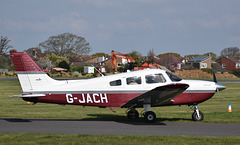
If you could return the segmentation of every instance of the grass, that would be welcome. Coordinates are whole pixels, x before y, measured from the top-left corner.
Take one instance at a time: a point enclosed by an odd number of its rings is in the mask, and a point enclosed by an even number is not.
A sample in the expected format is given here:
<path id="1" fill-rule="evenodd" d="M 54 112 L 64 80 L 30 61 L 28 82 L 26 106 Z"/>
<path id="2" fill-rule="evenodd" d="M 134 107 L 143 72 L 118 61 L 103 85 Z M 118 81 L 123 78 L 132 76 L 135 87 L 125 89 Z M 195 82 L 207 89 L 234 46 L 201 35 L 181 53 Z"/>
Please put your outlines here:
<path id="1" fill-rule="evenodd" d="M 61 106 L 54 104 L 37 103 L 36 105 L 28 104 L 20 98 L 10 98 L 11 95 L 21 94 L 21 89 L 20 85 L 18 81 L 0 81 L 0 117 L 28 118 L 48 118 L 71 119 L 87 119 L 110 120 L 118 120 L 123 121 L 128 120 L 125 113 L 126 109 L 116 108 L 112 108 L 118 113 L 114 113 L 108 108 L 86 107 L 69 105 Z M 209 100 L 198 105 L 198 108 L 203 112 L 205 117 L 203 122 L 226 123 L 240 123 L 240 92 L 239 94 L 240 83 L 224 83 L 228 88 L 220 92 L 221 99 L 216 92 L 214 97 Z M 159 107 L 151 108 L 156 114 L 159 121 L 172 121 L 187 122 L 191 122 L 191 115 L 193 111 L 187 106 L 183 105 L 184 106 Z M 228 107 L 230 101 L 232 105 L 232 111 L 230 114 L 228 111 Z M 144 121 L 142 116 L 138 121 Z M 138 111 L 140 112 L 144 109 L 140 108 L 139 107 Z"/>
<path id="2" fill-rule="evenodd" d="M 30 105 L 21 99 L 19 98 L 10 98 L 11 95 L 21 94 L 21 88 L 18 81 L 0 81 L 0 117 L 5 118 L 48 118 L 71 119 L 79 119 L 102 120 L 124 121 L 128 120 L 125 113 L 126 109 L 114 108 L 117 113 L 113 113 L 109 108 L 103 109 L 95 107 L 69 106 L 71 105 L 61 106 L 54 104 L 49 104 L 39 103 L 35 105 Z M 200 137 L 178 136 L 145 136 L 123 135 L 118 136 L 112 135 L 81 135 L 41 134 L 5 133 L 0 133 L 0 144 L 39 144 L 117 144 L 183 144 L 239 144 L 240 140 L 240 137 Z M 217 93 L 214 97 L 207 101 L 198 105 L 198 108 L 204 113 L 205 117 L 203 122 L 226 123 L 240 123 L 240 92 L 239 94 L 240 83 L 224 83 L 228 88 L 220 92 L 222 97 L 220 99 Z M 192 111 L 189 107 L 184 105 L 185 106 L 158 107 L 152 108 L 158 117 L 158 121 L 190 122 L 191 122 L 191 117 Z M 232 105 L 232 113 L 227 112 L 229 101 Z M 135 121 L 143 122 L 143 116 L 140 119 Z M 137 110 L 141 112 L 142 108 Z"/>
<path id="3" fill-rule="evenodd" d="M 225 144 L 229 144 L 233 145 L 235 144 L 239 144 L 240 140 L 240 138 L 238 137 L 198 137 L 176 136 L 142 136 L 130 135 L 132 136 L 126 135 L 117 136 L 101 135 L 66 135 L 34 134 L 29 134 L 20 133 L 16 134 L 0 134 L 0 140 L 1 140 L 0 144 L 5 144 L 3 145 L 10 144 L 8 145 L 22 144 L 26 145 L 31 144 L 31 145 L 38 144 L 53 144 L 51 145 L 58 144 L 70 144 L 77 144 L 86 145 L 84 144 L 104 145 L 108 144 L 121 145 L 125 144 L 132 145 L 140 145 L 138 144 L 145 145 L 155 145 L 178 144 L 196 144 L 200 145 Z"/>

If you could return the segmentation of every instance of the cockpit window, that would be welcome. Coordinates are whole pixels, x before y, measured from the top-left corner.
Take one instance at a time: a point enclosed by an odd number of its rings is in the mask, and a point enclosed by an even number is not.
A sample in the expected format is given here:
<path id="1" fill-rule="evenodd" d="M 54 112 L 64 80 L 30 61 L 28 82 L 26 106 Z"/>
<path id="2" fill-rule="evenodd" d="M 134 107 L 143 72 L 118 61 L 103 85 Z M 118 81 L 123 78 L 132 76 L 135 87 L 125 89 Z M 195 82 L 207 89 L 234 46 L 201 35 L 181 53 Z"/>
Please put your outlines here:
<path id="1" fill-rule="evenodd" d="M 152 75 L 147 75 L 145 76 L 146 82 L 147 84 L 158 83 L 165 83 L 166 81 L 163 75 L 161 74 L 156 74 Z"/>
<path id="2" fill-rule="evenodd" d="M 120 79 L 118 80 L 112 81 L 110 82 L 110 86 L 120 86 L 122 84 Z"/>
<path id="3" fill-rule="evenodd" d="M 141 77 L 139 76 L 140 77 L 137 76 L 133 76 L 135 77 L 130 77 L 126 78 L 127 85 L 137 85 L 141 84 Z"/>
<path id="4" fill-rule="evenodd" d="M 169 72 L 166 72 L 169 77 L 170 78 L 172 82 L 177 82 L 183 80 L 181 78 Z"/>

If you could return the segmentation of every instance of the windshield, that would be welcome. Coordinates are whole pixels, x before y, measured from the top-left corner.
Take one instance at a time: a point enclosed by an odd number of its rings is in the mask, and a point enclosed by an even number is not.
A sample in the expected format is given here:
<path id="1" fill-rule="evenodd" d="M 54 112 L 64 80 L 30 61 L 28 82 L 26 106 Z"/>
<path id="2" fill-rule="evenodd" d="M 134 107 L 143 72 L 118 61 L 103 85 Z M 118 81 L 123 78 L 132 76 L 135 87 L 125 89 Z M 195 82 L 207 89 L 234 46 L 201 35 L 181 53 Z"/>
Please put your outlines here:
<path id="1" fill-rule="evenodd" d="M 169 72 L 166 72 L 169 77 L 170 78 L 172 82 L 177 82 L 183 80 L 181 78 Z"/>

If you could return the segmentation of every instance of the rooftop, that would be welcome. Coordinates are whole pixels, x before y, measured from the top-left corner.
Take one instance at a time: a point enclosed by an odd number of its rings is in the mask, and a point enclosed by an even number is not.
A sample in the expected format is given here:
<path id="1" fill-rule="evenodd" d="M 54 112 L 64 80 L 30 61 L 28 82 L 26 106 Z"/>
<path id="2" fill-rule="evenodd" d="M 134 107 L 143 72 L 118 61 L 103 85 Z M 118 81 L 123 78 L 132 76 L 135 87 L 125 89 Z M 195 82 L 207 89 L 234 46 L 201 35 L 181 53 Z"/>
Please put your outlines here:
<path id="1" fill-rule="evenodd" d="M 190 60 L 188 61 L 190 62 L 201 62 L 210 58 L 209 56 L 199 56 L 194 58 Z"/>

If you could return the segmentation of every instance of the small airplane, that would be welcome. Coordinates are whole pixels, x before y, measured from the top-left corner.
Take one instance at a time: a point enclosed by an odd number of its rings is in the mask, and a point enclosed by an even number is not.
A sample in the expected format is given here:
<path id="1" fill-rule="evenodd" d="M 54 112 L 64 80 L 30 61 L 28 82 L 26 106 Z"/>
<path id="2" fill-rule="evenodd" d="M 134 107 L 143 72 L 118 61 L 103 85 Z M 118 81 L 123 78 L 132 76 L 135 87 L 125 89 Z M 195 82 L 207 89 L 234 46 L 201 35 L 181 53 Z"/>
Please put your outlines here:
<path id="1" fill-rule="evenodd" d="M 139 114 L 136 108 L 144 108 L 145 112 L 143 114 L 145 121 L 150 123 L 156 121 L 156 114 L 151 109 L 151 107 L 181 105 L 190 105 L 194 111 L 191 118 L 195 121 L 202 121 L 204 117 L 203 113 L 198 109 L 197 105 L 211 98 L 215 93 L 226 88 L 226 86 L 219 84 L 216 79 L 215 74 L 213 75 L 214 81 L 184 80 L 173 74 L 164 70 L 156 69 L 148 69 L 111 75 L 89 79 L 73 80 L 54 80 L 47 75 L 26 52 L 10 52 L 23 92 L 21 95 L 16 95 L 11 97 L 21 97 L 23 100 L 35 103 L 41 102 L 46 103 L 54 103 L 64 105 L 70 105 L 95 106 L 102 108 L 109 107 L 114 112 L 113 107 L 128 108 L 127 117 L 134 119 L 139 118 Z"/>

